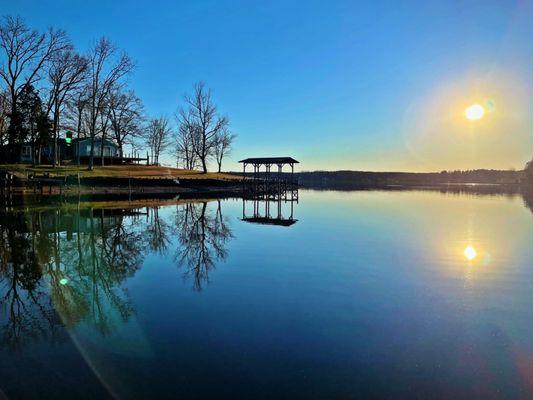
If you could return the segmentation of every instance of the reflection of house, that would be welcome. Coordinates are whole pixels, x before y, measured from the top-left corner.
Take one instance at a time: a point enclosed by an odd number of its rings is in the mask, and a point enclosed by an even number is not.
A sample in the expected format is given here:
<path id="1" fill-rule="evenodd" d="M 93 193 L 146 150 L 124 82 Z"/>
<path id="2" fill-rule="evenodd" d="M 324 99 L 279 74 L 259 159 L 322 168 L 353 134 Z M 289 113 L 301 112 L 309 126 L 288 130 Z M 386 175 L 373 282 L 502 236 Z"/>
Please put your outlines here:
<path id="1" fill-rule="evenodd" d="M 55 210 L 53 212 L 47 211 L 41 213 L 40 218 L 40 228 L 42 232 L 47 234 L 54 233 L 61 233 L 65 232 L 67 240 L 72 240 L 74 233 L 95 233 L 109 230 L 115 227 L 121 222 L 123 217 L 138 215 L 139 211 L 132 209 L 83 209 L 78 212 L 67 212 L 61 213 L 61 218 L 57 219 L 57 214 Z"/>

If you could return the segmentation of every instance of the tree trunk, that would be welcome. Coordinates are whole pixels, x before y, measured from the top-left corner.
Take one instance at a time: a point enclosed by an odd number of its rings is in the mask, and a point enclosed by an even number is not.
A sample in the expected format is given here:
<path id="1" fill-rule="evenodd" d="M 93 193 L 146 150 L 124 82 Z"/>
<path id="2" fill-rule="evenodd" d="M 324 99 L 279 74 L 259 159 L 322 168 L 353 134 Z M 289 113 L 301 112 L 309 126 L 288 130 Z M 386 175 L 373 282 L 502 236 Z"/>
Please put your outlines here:
<path id="1" fill-rule="evenodd" d="M 77 152 L 77 166 L 81 165 L 80 164 L 80 149 L 79 144 L 81 133 L 82 115 L 82 111 L 80 111 L 78 115 L 77 134 L 77 138 L 78 140 L 76 144 Z"/>
<path id="2" fill-rule="evenodd" d="M 88 170 L 92 171 L 93 170 L 94 154 L 94 134 L 92 134 L 91 137 L 91 148 L 89 157 Z"/>
<path id="3" fill-rule="evenodd" d="M 102 136 L 100 149 L 101 165 L 102 166 L 104 166 L 104 150 L 105 144 L 104 146 L 105 140 L 105 127 L 102 131 Z"/>
<path id="4" fill-rule="evenodd" d="M 58 149 L 58 121 L 59 113 L 56 106 L 56 108 L 54 111 L 54 120 L 53 124 L 54 134 L 54 150 L 53 161 L 53 165 L 54 169 L 58 164 L 59 166 Z"/>
<path id="5" fill-rule="evenodd" d="M 14 89 L 11 89 L 11 112 L 10 125 L 8 128 L 8 145 L 12 145 L 16 144 L 16 137 L 13 124 L 13 119 L 18 119 L 17 112 L 17 100 L 18 100 Z"/>
<path id="6" fill-rule="evenodd" d="M 31 144 L 31 156 L 32 166 L 35 166 L 35 130 L 32 122 Z"/>

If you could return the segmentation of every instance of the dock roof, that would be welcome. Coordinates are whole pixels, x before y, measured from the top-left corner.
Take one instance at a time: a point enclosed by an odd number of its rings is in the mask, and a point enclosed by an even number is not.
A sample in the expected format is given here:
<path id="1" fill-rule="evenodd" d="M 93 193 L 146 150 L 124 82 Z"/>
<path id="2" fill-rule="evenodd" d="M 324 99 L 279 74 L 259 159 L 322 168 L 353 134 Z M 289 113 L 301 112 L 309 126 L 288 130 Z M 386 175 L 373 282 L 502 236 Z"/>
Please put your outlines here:
<path id="1" fill-rule="evenodd" d="M 300 162 L 291 157 L 260 157 L 258 158 L 247 158 L 239 161 L 239 163 L 252 164 L 295 164 Z"/>

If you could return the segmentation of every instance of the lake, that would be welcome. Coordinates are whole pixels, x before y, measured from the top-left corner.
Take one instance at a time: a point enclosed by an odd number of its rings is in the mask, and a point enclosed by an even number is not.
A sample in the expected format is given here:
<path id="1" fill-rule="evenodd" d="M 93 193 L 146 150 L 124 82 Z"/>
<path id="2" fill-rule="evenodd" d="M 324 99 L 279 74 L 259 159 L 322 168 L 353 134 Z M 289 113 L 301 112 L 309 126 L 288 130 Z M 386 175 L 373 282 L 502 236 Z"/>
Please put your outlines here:
<path id="1" fill-rule="evenodd" d="M 268 205 L 239 199 L 111 202 L 54 205 L 29 203 L 1 209 L 0 216 L 0 397 L 53 399 L 68 398 L 170 398 L 317 399 L 347 398 L 404 399 L 533 398 L 533 202 L 529 196 L 429 191 L 322 191 L 300 190 L 298 203 L 273 203 Z"/>

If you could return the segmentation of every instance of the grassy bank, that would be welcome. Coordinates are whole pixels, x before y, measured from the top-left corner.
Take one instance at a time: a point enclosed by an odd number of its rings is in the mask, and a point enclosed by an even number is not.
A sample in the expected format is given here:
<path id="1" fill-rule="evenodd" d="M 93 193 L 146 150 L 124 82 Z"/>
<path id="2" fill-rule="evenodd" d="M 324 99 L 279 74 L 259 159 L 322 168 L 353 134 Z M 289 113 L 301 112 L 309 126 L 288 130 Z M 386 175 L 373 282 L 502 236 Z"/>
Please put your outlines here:
<path id="1" fill-rule="evenodd" d="M 3 169 L 15 174 L 18 178 L 24 178 L 30 175 L 55 177 L 76 176 L 79 174 L 80 178 L 116 178 L 147 179 L 151 180 L 162 179 L 209 179 L 229 181 L 238 180 L 241 178 L 234 175 L 212 172 L 204 173 L 194 170 L 189 170 L 158 166 L 134 165 L 127 165 L 95 166 L 92 171 L 88 170 L 86 166 L 79 166 L 71 165 L 56 167 L 55 168 L 50 165 L 33 166 L 24 164 L 12 164 L 10 165 L 0 165 L 0 169 Z"/>

